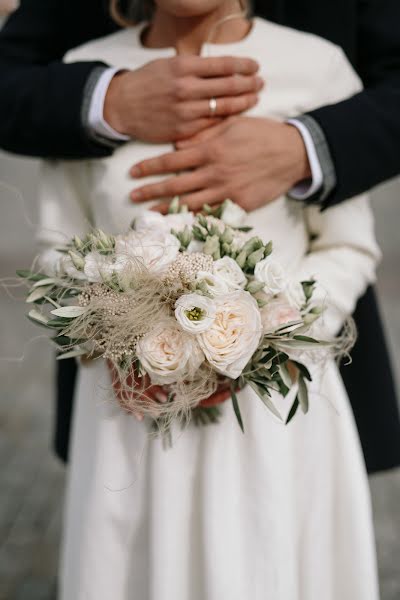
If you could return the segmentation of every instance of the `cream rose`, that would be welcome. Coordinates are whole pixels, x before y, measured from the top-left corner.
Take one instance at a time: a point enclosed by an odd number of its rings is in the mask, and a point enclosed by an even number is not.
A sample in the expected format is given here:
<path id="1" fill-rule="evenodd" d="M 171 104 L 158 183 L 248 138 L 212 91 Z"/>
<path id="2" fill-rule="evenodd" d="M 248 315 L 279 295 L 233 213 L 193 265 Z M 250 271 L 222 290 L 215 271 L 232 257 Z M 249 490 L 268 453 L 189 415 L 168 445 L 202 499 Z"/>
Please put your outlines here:
<path id="1" fill-rule="evenodd" d="M 184 332 L 173 318 L 166 318 L 158 324 L 137 343 L 137 356 L 148 374 L 153 384 L 166 385 L 181 380 L 192 378 L 204 360 L 204 355 L 200 348 L 196 337 Z"/>
<path id="2" fill-rule="evenodd" d="M 248 292 L 240 291 L 235 291 L 227 295 L 216 298 L 216 312 L 213 324 L 208 330 L 198 336 L 199 344 L 210 364 L 214 367 L 216 371 L 233 379 L 239 377 L 248 362 L 258 347 L 262 333 L 261 315 L 256 301 Z"/>
<path id="3" fill-rule="evenodd" d="M 215 315 L 215 304 L 208 298 L 195 293 L 183 295 L 176 301 L 175 308 L 175 316 L 182 329 L 193 334 L 204 332 L 212 325 Z"/>
<path id="4" fill-rule="evenodd" d="M 268 302 L 261 310 L 261 317 L 264 333 L 274 333 L 280 328 L 291 323 L 302 321 L 301 313 L 297 308 L 292 305 L 284 298 L 277 298 Z"/>
<path id="5" fill-rule="evenodd" d="M 247 278 L 235 260 L 227 256 L 215 261 L 213 265 L 213 274 L 227 285 L 229 290 L 236 290 L 244 288 L 247 282 Z"/>
<path id="6" fill-rule="evenodd" d="M 257 281 L 264 283 L 264 291 L 269 294 L 276 295 L 282 292 L 287 287 L 287 279 L 283 268 L 278 262 L 267 257 L 259 262 L 256 266 L 254 272 L 254 276 Z"/>
<path id="7" fill-rule="evenodd" d="M 132 263 L 135 259 L 140 261 L 147 269 L 155 274 L 161 274 L 165 272 L 169 266 L 176 258 L 179 252 L 180 243 L 174 235 L 163 232 L 153 232 L 151 238 L 147 231 L 136 232 L 132 231 L 127 234 L 116 236 L 115 249 L 115 254 L 119 260 L 124 260 L 128 263 Z"/>

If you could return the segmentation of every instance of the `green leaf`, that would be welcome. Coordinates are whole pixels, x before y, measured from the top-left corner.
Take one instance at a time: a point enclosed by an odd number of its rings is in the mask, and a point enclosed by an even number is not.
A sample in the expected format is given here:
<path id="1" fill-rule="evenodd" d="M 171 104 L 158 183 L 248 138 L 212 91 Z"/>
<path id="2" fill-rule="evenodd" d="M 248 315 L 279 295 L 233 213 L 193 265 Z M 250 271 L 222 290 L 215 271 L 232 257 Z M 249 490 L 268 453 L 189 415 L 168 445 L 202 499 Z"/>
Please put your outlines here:
<path id="1" fill-rule="evenodd" d="M 294 334 L 293 339 L 300 341 L 301 341 L 308 343 L 318 344 L 321 343 L 317 340 L 311 337 L 302 335 L 295 335 Z"/>
<path id="2" fill-rule="evenodd" d="M 56 360 L 61 360 L 76 357 L 82 356 L 88 353 L 86 350 L 80 348 L 76 348 L 76 349 L 70 351 L 59 355 L 57 356 Z"/>
<path id="3" fill-rule="evenodd" d="M 62 307 L 51 311 L 51 315 L 52 314 L 58 317 L 69 318 L 69 319 L 78 317 L 82 315 L 87 311 L 87 307 L 73 306 L 65 306 L 67 307 Z"/>
<path id="4" fill-rule="evenodd" d="M 288 369 L 286 364 L 282 363 L 280 366 L 279 372 L 282 379 L 285 385 L 290 389 L 293 383 Z"/>
<path id="5" fill-rule="evenodd" d="M 32 285 L 32 289 L 34 289 L 45 285 L 54 284 L 56 283 L 56 280 L 53 278 L 40 278 L 42 279 L 38 281 Z"/>
<path id="6" fill-rule="evenodd" d="M 28 317 L 33 323 L 45 326 L 47 327 L 49 319 L 44 315 L 36 309 L 32 309 L 28 314 Z"/>
<path id="7" fill-rule="evenodd" d="M 298 369 L 305 379 L 306 379 L 311 382 L 312 380 L 311 374 L 310 373 L 304 364 L 301 363 L 296 361 L 292 361 Z"/>
<path id="8" fill-rule="evenodd" d="M 56 329 L 63 329 L 69 325 L 71 320 L 66 318 L 58 317 L 59 318 L 52 319 L 48 321 L 47 326 Z"/>
<path id="9" fill-rule="evenodd" d="M 289 413 L 287 418 L 285 424 L 288 425 L 295 415 L 300 404 L 297 395 L 292 406 Z"/>
<path id="10" fill-rule="evenodd" d="M 231 390 L 231 394 L 232 402 L 235 414 L 239 425 L 243 433 L 244 433 L 244 427 L 242 418 L 239 405 L 237 396 L 233 385 L 232 384 Z"/>
<path id="11" fill-rule="evenodd" d="M 31 281 L 38 281 L 44 278 L 43 274 L 40 274 L 34 273 L 28 270 L 16 270 L 16 274 L 21 278 L 27 279 Z"/>
<path id="12" fill-rule="evenodd" d="M 309 407 L 308 392 L 306 384 L 302 376 L 300 376 L 299 379 L 298 383 L 299 387 L 298 393 L 298 397 L 301 408 L 304 414 L 307 414 Z"/>
<path id="13" fill-rule="evenodd" d="M 33 290 L 28 296 L 26 300 L 27 303 L 34 303 L 39 300 L 46 296 L 47 294 L 53 286 L 54 285 L 51 285 L 47 286 L 43 286 Z"/>
<path id="14" fill-rule="evenodd" d="M 248 382 L 250 386 L 260 398 L 266 406 L 278 419 L 282 421 L 282 417 L 281 415 L 270 398 L 267 394 L 263 393 L 263 390 L 255 383 L 251 381 Z"/>

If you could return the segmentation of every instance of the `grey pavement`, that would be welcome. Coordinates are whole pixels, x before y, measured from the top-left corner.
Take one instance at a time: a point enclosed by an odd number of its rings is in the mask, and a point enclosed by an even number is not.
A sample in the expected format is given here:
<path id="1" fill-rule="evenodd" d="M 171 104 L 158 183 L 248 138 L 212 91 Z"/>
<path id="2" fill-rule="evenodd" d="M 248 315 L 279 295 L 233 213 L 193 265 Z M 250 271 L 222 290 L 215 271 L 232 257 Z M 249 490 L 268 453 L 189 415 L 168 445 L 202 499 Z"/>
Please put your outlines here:
<path id="1" fill-rule="evenodd" d="M 0 380 L 1 384 L 0 411 L 0 600 L 55 600 L 55 590 L 65 474 L 64 468 L 52 455 L 50 448 L 53 413 L 53 362 L 52 351 L 47 340 L 40 331 L 24 318 L 23 288 L 6 289 L 4 283 L 0 288 Z M 36 220 L 36 192 L 38 184 L 37 162 L 14 158 L 0 153 L 0 278 L 12 277 L 15 269 L 28 265 L 34 256 L 34 224 Z M 376 210 L 378 238 L 384 251 L 384 259 L 379 271 L 379 287 L 385 320 L 397 376 L 400 376 L 400 313 L 399 308 L 400 280 L 400 239 L 399 235 L 400 209 L 400 182 L 393 182 L 375 193 L 374 205 Z M 378 550 L 382 600 L 400 600 L 400 470 L 373 476 L 370 481 L 372 493 Z M 19 194 L 8 187 L 18 187 Z"/>

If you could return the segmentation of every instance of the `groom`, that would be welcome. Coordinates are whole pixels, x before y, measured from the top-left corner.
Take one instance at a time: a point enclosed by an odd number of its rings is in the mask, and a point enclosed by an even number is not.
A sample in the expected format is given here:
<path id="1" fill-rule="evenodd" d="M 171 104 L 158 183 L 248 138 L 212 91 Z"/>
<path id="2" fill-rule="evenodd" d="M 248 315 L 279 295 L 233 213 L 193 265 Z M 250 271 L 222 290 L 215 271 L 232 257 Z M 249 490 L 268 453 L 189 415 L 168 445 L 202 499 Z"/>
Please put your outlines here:
<path id="1" fill-rule="evenodd" d="M 204 173 L 206 156 L 214 155 L 218 173 L 236 173 L 219 181 L 214 195 L 235 198 L 236 189 L 242 189 L 240 200 L 249 208 L 260 199 L 273 201 L 279 195 L 290 192 L 298 200 L 318 203 L 325 209 L 400 173 L 400 48 L 398 30 L 400 11 L 398 0 L 274 0 L 255 3 L 256 12 L 269 19 L 323 36 L 342 46 L 364 81 L 367 90 L 346 101 L 303 115 L 292 125 L 275 123 L 267 119 L 250 133 L 241 116 L 218 123 L 218 119 L 230 113 L 236 114 L 250 106 L 260 85 L 251 64 L 218 63 L 216 67 L 204 66 L 204 59 L 189 58 L 184 65 L 170 62 L 135 72 L 116 73 L 100 62 L 62 65 L 59 61 L 68 48 L 113 31 L 118 27 L 108 17 L 108 1 L 102 6 L 100 0 L 79 1 L 22 0 L 21 7 L 9 21 L 0 36 L 0 145 L 11 151 L 38 156 L 72 158 L 106 156 L 119 144 L 132 137 L 148 139 L 148 122 L 159 123 L 159 140 L 178 142 L 178 152 L 135 168 L 134 176 L 153 173 L 173 173 L 193 169 L 190 174 L 163 184 L 161 196 L 177 192 L 193 205 L 193 193 L 199 191 L 199 173 Z M 359 331 L 359 339 L 353 353 L 353 364 L 343 369 L 343 375 L 353 406 L 369 471 L 376 471 L 400 464 L 400 430 L 393 384 L 384 337 L 373 293 L 371 289 L 360 302 L 355 315 Z M 74 365 L 62 363 L 61 368 L 69 370 L 59 376 L 59 407 L 58 450 L 65 456 L 68 439 Z M 187 117 L 180 123 L 172 118 L 173 111 L 162 95 L 171 81 L 178 82 L 183 101 L 202 100 L 200 118 Z M 160 189 L 144 188 L 134 197 L 139 202 L 160 195 Z M 203 176 L 200 189 L 213 189 L 215 182 Z M 130 1 L 120 1 L 121 10 L 129 12 Z M 219 79 L 220 93 L 215 92 L 215 77 Z M 237 154 L 234 150 L 246 146 L 246 153 Z M 214 95 L 218 101 L 212 105 L 208 100 Z M 244 172 L 249 180 L 241 179 Z"/>

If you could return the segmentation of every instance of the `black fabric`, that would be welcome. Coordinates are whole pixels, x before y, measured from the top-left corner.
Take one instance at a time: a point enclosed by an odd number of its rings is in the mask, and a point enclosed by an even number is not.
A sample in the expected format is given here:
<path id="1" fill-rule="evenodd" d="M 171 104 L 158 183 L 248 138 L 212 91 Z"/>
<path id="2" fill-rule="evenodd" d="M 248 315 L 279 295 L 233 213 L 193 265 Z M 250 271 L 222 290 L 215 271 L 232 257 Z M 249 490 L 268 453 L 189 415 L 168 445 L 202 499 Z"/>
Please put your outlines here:
<path id="1" fill-rule="evenodd" d="M 266 0 L 254 2 L 256 13 L 277 22 L 320 35 L 341 46 L 358 71 L 368 89 L 351 99 L 331 107 L 325 107 L 311 113 L 325 131 L 336 167 L 338 185 L 327 201 L 330 206 L 400 173 L 400 2 L 396 0 Z M 117 29 L 108 16 L 107 0 L 22 0 L 19 10 L 10 18 L 0 34 L 0 146 L 13 152 L 35 156 L 76 158 L 105 156 L 112 151 L 92 141 L 83 129 L 80 112 L 84 87 L 89 75 L 98 63 L 61 64 L 60 59 L 67 50 L 86 41 L 112 32 Z M 387 348 L 373 291 L 369 290 L 358 306 L 355 315 L 359 336 L 352 365 L 343 368 L 342 372 L 356 418 L 369 472 L 400 465 L 400 425 Z M 67 457 L 73 391 L 76 368 L 74 361 L 62 361 L 58 367 L 58 416 L 56 422 L 56 447 L 61 457 Z"/>

